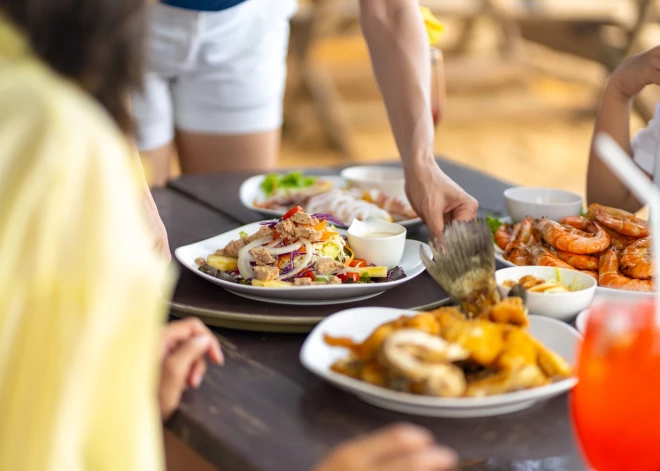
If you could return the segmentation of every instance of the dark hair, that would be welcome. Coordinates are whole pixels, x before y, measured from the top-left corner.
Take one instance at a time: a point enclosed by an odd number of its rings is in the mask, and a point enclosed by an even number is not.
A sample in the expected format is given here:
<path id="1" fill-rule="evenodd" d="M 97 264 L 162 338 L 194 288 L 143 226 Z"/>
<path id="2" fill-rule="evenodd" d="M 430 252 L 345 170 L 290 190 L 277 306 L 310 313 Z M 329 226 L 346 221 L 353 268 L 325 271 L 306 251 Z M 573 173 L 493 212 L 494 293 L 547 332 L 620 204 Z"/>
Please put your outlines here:
<path id="1" fill-rule="evenodd" d="M 75 82 L 103 105 L 123 131 L 129 133 L 133 127 L 129 111 L 129 95 L 132 90 L 140 87 L 142 82 L 144 55 L 144 38 L 146 26 L 146 0 L 0 0 L 0 9 L 19 27 L 23 29 L 35 53 L 59 74 Z"/>

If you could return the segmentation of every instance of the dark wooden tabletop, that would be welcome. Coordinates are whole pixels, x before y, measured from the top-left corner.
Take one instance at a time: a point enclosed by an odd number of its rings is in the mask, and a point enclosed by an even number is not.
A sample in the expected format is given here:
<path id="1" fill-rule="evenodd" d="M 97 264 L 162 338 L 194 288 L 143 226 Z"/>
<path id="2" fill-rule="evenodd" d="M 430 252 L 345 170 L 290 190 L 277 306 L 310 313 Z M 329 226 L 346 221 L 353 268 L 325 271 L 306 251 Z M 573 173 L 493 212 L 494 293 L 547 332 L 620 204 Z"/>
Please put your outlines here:
<path id="1" fill-rule="evenodd" d="M 566 396 L 559 397 L 522 412 L 486 419 L 447 419 L 425 418 L 390 412 L 373 407 L 327 384 L 304 369 L 297 358 L 305 336 L 301 334 L 266 334 L 214 328 L 223 345 L 227 360 L 224 368 L 210 367 L 205 380 L 199 390 L 187 393 L 170 427 L 181 439 L 222 470 L 287 471 L 308 470 L 336 444 L 390 423 L 403 420 L 418 423 L 432 430 L 439 441 L 455 448 L 463 459 L 461 469 L 477 471 L 544 471 L 579 471 L 585 468 L 577 451 L 569 419 Z M 168 232 L 172 249 L 225 231 L 228 224 L 238 225 L 249 221 L 237 206 L 236 190 L 246 174 L 230 174 L 200 177 L 185 177 L 171 185 L 172 189 L 156 191 L 154 195 Z M 507 184 L 453 165 L 451 176 L 493 212 L 504 211 L 501 193 Z M 227 199 L 233 199 L 233 206 L 227 211 L 218 208 L 202 194 L 192 195 L 190 190 L 181 190 L 184 185 L 204 185 Z M 188 282 L 207 284 L 201 279 Z"/>

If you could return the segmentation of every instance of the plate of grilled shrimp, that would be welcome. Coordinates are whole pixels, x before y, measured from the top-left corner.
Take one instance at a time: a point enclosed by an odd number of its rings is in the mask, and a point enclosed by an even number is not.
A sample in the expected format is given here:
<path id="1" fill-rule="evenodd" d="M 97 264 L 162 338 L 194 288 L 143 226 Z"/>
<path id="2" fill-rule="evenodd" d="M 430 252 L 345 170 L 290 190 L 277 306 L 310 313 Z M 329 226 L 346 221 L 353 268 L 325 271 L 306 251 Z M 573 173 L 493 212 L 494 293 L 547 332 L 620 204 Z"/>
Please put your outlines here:
<path id="1" fill-rule="evenodd" d="M 580 336 L 575 329 L 557 320 L 527 314 L 525 290 L 521 284 L 513 286 L 506 297 L 500 296 L 495 279 L 495 261 L 491 233 L 484 222 L 454 222 L 444 231 L 442 251 L 432 245 L 433 258 L 421 254 L 428 272 L 452 298 L 455 304 L 427 312 L 404 311 L 390 308 L 356 308 L 337 313 L 325 319 L 311 333 L 302 347 L 300 358 L 306 368 L 338 387 L 375 406 L 405 413 L 441 417 L 483 417 L 515 412 L 570 390 L 574 386 L 573 365 Z"/>
<path id="2" fill-rule="evenodd" d="M 339 176 L 323 176 L 307 175 L 301 172 L 290 172 L 285 174 L 276 174 L 258 175 L 245 180 L 241 186 L 239 194 L 242 204 L 247 208 L 269 217 L 282 217 L 290 207 L 299 205 L 312 212 L 330 214 L 343 223 L 338 227 L 347 227 L 355 219 L 362 221 L 370 217 L 375 217 L 402 225 L 410 230 L 423 225 L 421 218 L 415 213 L 407 199 L 389 195 L 375 189 L 348 188 L 346 180 Z"/>
<path id="3" fill-rule="evenodd" d="M 535 220 L 529 216 L 515 225 L 507 218 L 500 220 L 502 224 L 494 230 L 493 236 L 497 259 L 507 266 L 546 266 L 578 270 L 596 279 L 598 283 L 597 293 L 611 295 L 623 294 L 652 295 L 654 288 L 650 227 L 649 223 L 624 210 L 593 204 L 589 205 L 586 215 L 566 217 L 557 222 L 546 218 Z"/>

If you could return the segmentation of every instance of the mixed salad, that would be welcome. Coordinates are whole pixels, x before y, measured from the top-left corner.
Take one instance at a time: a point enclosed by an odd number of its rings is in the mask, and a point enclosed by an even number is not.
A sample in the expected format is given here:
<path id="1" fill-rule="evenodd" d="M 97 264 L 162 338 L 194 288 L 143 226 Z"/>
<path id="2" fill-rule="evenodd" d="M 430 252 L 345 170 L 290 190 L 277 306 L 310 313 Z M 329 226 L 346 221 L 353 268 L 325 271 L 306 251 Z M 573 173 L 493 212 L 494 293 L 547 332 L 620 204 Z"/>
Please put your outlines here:
<path id="1" fill-rule="evenodd" d="M 307 214 L 299 205 L 287 212 L 281 219 L 262 223 L 260 229 L 254 234 L 241 233 L 241 238 L 232 241 L 206 258 L 201 257 L 196 260 L 199 270 L 206 274 L 227 281 L 265 287 L 283 287 L 351 283 L 371 283 L 397 280 L 406 276 L 400 266 L 388 271 L 387 267 L 374 265 L 363 259 L 357 259 L 345 239 L 336 229 L 334 224 L 341 224 L 333 216 L 323 213 Z"/>

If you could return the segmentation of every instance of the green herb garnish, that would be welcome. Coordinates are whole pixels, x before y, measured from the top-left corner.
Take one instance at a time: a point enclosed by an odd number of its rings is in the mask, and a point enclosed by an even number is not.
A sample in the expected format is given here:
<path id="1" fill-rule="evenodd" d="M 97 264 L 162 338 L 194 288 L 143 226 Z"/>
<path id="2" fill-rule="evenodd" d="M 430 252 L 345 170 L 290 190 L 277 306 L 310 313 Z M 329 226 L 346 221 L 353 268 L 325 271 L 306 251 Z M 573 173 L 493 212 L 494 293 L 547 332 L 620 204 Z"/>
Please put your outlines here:
<path id="1" fill-rule="evenodd" d="M 584 217 L 588 217 L 589 214 L 587 209 L 583 207 L 582 207 L 580 211 L 580 216 Z"/>
<path id="2" fill-rule="evenodd" d="M 302 171 L 296 171 L 285 174 L 272 173 L 267 175 L 262 182 L 260 186 L 268 198 L 271 196 L 279 189 L 300 189 L 310 187 L 316 182 L 317 178 L 315 177 L 305 176 Z"/>
<path id="3" fill-rule="evenodd" d="M 492 234 L 494 235 L 497 229 L 505 223 L 500 222 L 502 221 L 497 217 L 491 216 L 487 214 L 485 217 L 486 221 L 487 224 Z"/>
<path id="4" fill-rule="evenodd" d="M 365 272 L 363 272 L 360 277 L 359 283 L 369 283 L 371 280 L 371 278 L 369 274 Z"/>
<path id="5" fill-rule="evenodd" d="M 240 231 L 239 234 L 240 237 L 242 238 L 246 238 L 248 237 L 248 233 L 244 231 Z"/>

